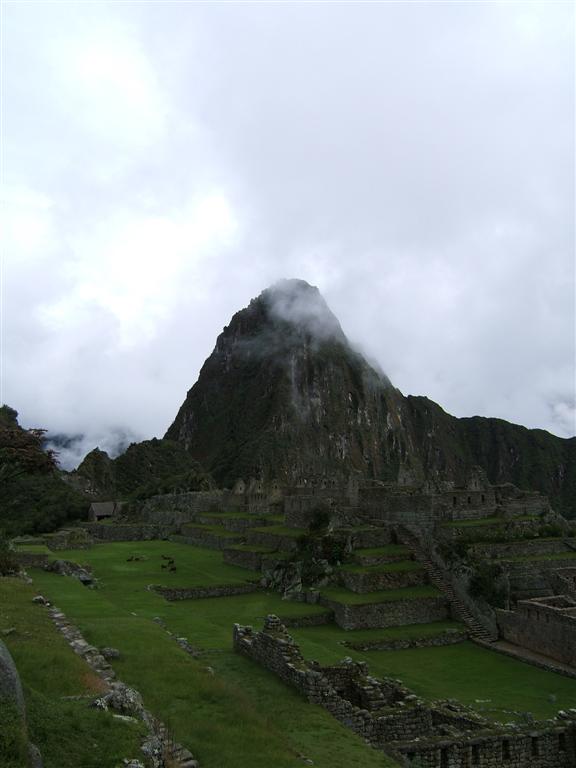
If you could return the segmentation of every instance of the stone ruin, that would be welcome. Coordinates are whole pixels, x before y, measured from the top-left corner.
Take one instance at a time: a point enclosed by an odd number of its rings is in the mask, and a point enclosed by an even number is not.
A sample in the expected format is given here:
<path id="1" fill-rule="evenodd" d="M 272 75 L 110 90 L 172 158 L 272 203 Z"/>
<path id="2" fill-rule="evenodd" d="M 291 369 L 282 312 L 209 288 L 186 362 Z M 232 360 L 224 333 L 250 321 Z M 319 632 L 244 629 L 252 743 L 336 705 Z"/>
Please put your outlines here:
<path id="1" fill-rule="evenodd" d="M 233 636 L 234 650 L 257 662 L 304 695 L 310 702 L 323 707 L 339 721 L 359 735 L 374 748 L 381 750 L 407 768 L 537 768 L 573 768 L 576 763 L 576 711 L 560 712 L 555 720 L 527 725 L 497 726 L 465 708 L 451 702 L 427 704 L 397 681 L 370 677 L 367 664 L 346 659 L 337 665 L 323 666 L 315 662 L 307 662 L 284 626 L 276 616 L 267 616 L 262 631 L 254 631 L 251 627 L 235 625 Z"/>
<path id="2" fill-rule="evenodd" d="M 501 636 L 505 640 L 545 655 L 562 663 L 576 667 L 576 599 L 566 595 L 559 595 L 519 601 L 515 611 L 496 610 L 496 614 Z"/>

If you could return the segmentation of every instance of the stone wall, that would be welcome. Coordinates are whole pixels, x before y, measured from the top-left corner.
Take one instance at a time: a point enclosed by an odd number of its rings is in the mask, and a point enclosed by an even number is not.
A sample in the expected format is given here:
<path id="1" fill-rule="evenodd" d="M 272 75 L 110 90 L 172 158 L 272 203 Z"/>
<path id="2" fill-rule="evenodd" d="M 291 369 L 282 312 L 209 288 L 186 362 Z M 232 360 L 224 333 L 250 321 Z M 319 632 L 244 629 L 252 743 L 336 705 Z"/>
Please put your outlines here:
<path id="1" fill-rule="evenodd" d="M 523 561 L 519 562 L 503 561 L 501 563 L 508 575 L 511 596 L 516 600 L 521 600 L 533 597 L 545 597 L 553 594 L 553 578 L 555 570 L 573 567 L 575 560 L 573 559 L 539 560 Z"/>
<path id="2" fill-rule="evenodd" d="M 185 588 L 176 588 L 161 586 L 152 586 L 153 590 L 169 601 L 189 600 L 193 600 L 209 598 L 226 597 L 245 594 L 259 591 L 260 587 L 255 583 L 249 583 L 245 584 L 234 584 L 224 585 L 204 586 Z"/>
<path id="3" fill-rule="evenodd" d="M 473 544 L 468 550 L 470 554 L 485 558 L 496 558 L 501 559 L 517 557 L 557 554 L 568 551 L 569 549 L 562 538 L 544 538 L 542 539 L 534 539 L 503 542 L 494 542 Z"/>
<path id="4" fill-rule="evenodd" d="M 354 549 L 375 548 L 387 545 L 395 542 L 393 530 L 390 526 L 385 526 L 381 527 L 368 527 L 357 529 L 350 529 L 349 533 L 351 544 Z"/>
<path id="5" fill-rule="evenodd" d="M 576 757 L 576 720 L 565 712 L 555 720 L 529 726 L 517 726 L 512 730 L 496 727 L 469 710 L 454 705 L 426 704 L 396 681 L 375 679 L 369 675 L 367 665 L 347 659 L 337 665 L 326 667 L 305 660 L 297 646 L 277 617 L 268 616 L 262 632 L 254 632 L 252 628 L 235 625 L 233 638 L 234 648 L 237 652 L 257 662 L 302 693 L 310 702 L 321 706 L 372 746 L 385 752 L 402 765 L 423 768 L 504 768 L 574 768 Z"/>
<path id="6" fill-rule="evenodd" d="M 333 611 L 336 623 L 345 630 L 377 628 L 383 628 L 410 624 L 429 623 L 446 619 L 449 615 L 448 605 L 444 597 L 440 596 L 436 598 L 419 598 L 390 601 L 378 603 L 356 604 L 346 604 L 337 602 L 321 597 L 320 603 Z"/>
<path id="7" fill-rule="evenodd" d="M 262 560 L 263 554 L 254 550 L 226 548 L 223 551 L 223 561 L 228 564 L 256 571 L 260 571 L 262 564 Z"/>
<path id="8" fill-rule="evenodd" d="M 210 549 L 222 550 L 234 544 L 238 544 L 243 540 L 241 534 L 233 535 L 223 529 L 220 531 L 216 531 L 193 526 L 195 524 L 188 524 L 183 526 L 181 535 L 173 540 L 179 542 Z"/>
<path id="9" fill-rule="evenodd" d="M 83 526 L 96 540 L 105 542 L 128 541 L 140 541 L 166 538 L 172 530 L 171 526 L 144 524 L 112 523 L 87 523 Z"/>
<path id="10" fill-rule="evenodd" d="M 298 550 L 298 539 L 294 537 L 277 534 L 271 532 L 259 531 L 251 531 L 247 533 L 246 539 L 247 543 L 258 546 L 266 547 L 284 552 L 291 552 Z"/>
<path id="11" fill-rule="evenodd" d="M 17 550 L 13 553 L 18 564 L 25 568 L 37 567 L 38 568 L 44 568 L 48 563 L 50 559 L 50 556 L 46 554 L 23 552 Z"/>
<path id="12" fill-rule="evenodd" d="M 87 549 L 94 545 L 86 524 L 80 527 L 63 529 L 46 535 L 45 540 L 46 546 L 53 551 L 57 551 L 67 549 Z"/>
<path id="13" fill-rule="evenodd" d="M 469 541 L 473 543 L 479 540 L 501 542 L 507 539 L 517 539 L 526 536 L 536 537 L 543 522 L 540 518 L 532 520 L 509 520 L 502 518 L 501 522 L 479 526 L 470 526 L 444 525 L 438 526 L 435 530 L 436 537 L 441 540 L 452 540 L 457 539 L 464 542 Z"/>
<path id="14" fill-rule="evenodd" d="M 534 651 L 576 668 L 576 600 L 567 596 L 558 596 L 549 598 L 519 601 L 516 611 L 497 610 L 497 620 L 502 637 L 507 641 Z"/>
<path id="15" fill-rule="evenodd" d="M 387 589 L 394 589 L 414 586 L 418 586 L 426 584 L 428 580 L 426 571 L 422 568 L 417 570 L 395 571 L 353 571 L 341 570 L 339 576 L 341 583 L 348 589 L 356 593 L 365 593 Z"/>
<path id="16" fill-rule="evenodd" d="M 301 628 L 331 624 L 333 622 L 334 618 L 332 611 L 325 611 L 325 612 L 300 616 L 279 617 L 285 627 L 294 628 Z"/>
<path id="17" fill-rule="evenodd" d="M 455 629 L 449 629 L 437 635 L 409 638 L 395 638 L 366 641 L 343 641 L 342 644 L 354 650 L 360 651 L 381 650 L 401 650 L 413 648 L 441 647 L 459 643 L 467 639 L 469 634 L 468 632 Z"/>
<path id="18" fill-rule="evenodd" d="M 569 568 L 562 568 L 554 571 L 551 576 L 551 582 L 555 594 L 564 594 L 576 599 L 576 567 L 571 567 Z"/>
<path id="19" fill-rule="evenodd" d="M 174 532 L 185 523 L 194 521 L 196 514 L 211 511 L 224 511 L 224 504 L 225 496 L 229 496 L 230 505 L 234 500 L 233 494 L 226 494 L 223 490 L 167 494 L 153 497 L 145 501 L 138 513 L 138 518 L 145 522 L 171 527 Z"/>

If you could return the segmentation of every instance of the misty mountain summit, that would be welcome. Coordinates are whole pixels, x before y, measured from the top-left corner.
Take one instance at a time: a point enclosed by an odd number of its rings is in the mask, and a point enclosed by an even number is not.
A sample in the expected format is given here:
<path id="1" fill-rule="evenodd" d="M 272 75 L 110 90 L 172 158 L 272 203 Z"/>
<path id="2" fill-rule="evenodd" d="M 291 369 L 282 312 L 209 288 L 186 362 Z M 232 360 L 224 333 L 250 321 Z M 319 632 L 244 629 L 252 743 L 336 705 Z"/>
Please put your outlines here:
<path id="1" fill-rule="evenodd" d="M 510 482 L 548 494 L 559 511 L 571 511 L 576 495 L 576 439 L 561 439 L 541 430 L 530 430 L 498 419 L 453 417 L 425 397 L 405 396 L 350 345 L 339 323 L 317 288 L 301 280 L 284 280 L 268 288 L 235 315 L 221 333 L 165 437 L 180 443 L 220 484 L 231 488 L 238 478 L 258 477 L 292 484 L 307 476 L 321 475 L 342 481 L 354 472 L 370 479 L 413 485 L 427 482 L 461 484 L 473 466 L 482 466 L 491 482 Z"/>

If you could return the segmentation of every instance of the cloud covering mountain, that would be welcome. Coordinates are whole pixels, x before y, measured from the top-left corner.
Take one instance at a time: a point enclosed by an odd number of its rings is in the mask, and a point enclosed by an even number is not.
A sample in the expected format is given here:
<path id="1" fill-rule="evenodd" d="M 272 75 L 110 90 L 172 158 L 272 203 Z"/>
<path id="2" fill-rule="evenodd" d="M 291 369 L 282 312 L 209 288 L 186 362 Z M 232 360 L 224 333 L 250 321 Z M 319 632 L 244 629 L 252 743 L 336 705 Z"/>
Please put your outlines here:
<path id="1" fill-rule="evenodd" d="M 55 432 L 86 435 L 88 445 L 110 429 L 145 437 L 163 433 L 227 318 L 267 285 L 282 277 L 298 276 L 318 285 L 346 332 L 404 393 L 425 393 L 458 416 L 488 414 L 567 436 L 574 434 L 574 9 L 563 4 L 78 4 L 10 4 L 4 11 L 4 214 L 6 218 L 3 300 L 2 399 L 19 410 L 22 423 L 43 425 Z"/>

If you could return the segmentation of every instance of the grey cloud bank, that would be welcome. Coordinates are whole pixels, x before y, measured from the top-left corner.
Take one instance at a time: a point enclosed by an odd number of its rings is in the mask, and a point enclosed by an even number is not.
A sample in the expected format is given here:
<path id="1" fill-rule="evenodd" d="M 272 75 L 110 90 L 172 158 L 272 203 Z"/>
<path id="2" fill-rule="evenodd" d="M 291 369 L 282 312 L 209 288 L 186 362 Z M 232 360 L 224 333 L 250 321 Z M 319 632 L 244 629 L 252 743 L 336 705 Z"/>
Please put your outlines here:
<path id="1" fill-rule="evenodd" d="M 143 438 L 164 433 L 224 324 L 266 286 L 284 277 L 299 277 L 317 285 L 345 331 L 404 393 L 426 394 L 455 415 L 491 415 L 570 437 L 575 431 L 574 246 L 574 9 L 567 4 L 112 4 L 6 5 L 4 40 L 4 179 L 3 400 L 18 409 L 24 423 L 84 436 L 86 449 L 115 429 Z"/>

